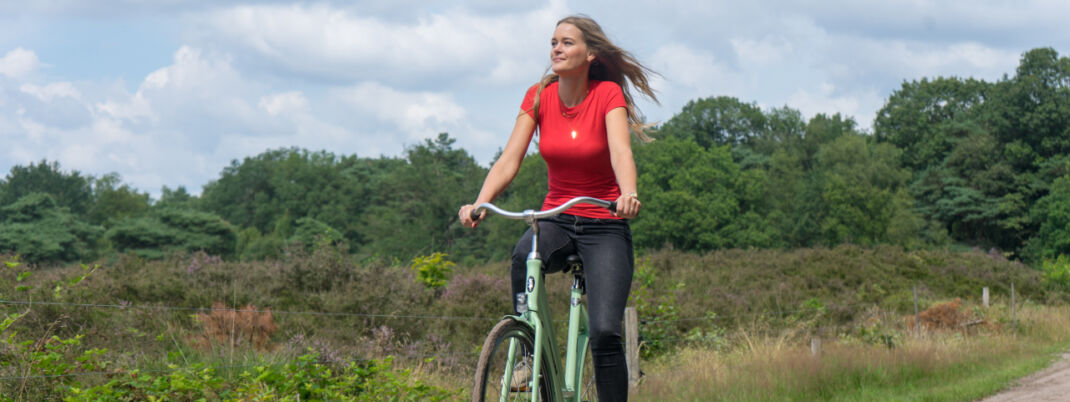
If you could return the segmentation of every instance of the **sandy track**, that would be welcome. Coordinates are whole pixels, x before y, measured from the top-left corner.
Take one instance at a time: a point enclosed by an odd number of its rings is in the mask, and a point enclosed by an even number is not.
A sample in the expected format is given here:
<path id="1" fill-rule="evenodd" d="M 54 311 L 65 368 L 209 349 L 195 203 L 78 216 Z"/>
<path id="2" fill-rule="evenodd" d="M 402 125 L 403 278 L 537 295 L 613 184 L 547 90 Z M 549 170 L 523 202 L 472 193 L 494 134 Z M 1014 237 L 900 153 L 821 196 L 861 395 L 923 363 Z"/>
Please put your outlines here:
<path id="1" fill-rule="evenodd" d="M 1002 402 L 1006 401 L 1025 402 L 1050 401 L 1070 401 L 1070 353 L 1064 353 L 1061 358 L 1050 367 L 1019 380 L 1013 387 L 998 394 L 981 400 L 985 402 Z"/>

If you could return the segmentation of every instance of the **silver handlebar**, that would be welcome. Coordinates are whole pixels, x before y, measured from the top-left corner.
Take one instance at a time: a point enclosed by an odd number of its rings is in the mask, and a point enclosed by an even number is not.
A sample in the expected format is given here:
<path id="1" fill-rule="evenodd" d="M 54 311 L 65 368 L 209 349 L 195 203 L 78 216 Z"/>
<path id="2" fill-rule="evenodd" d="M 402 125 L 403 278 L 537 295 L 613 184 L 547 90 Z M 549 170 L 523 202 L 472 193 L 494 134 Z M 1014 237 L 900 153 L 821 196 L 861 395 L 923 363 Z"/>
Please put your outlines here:
<path id="1" fill-rule="evenodd" d="M 489 202 L 481 204 L 471 211 L 471 218 L 474 220 L 478 219 L 481 211 L 485 210 L 489 210 L 504 217 L 512 219 L 522 219 L 531 223 L 535 220 L 555 216 L 580 203 L 586 203 L 602 207 L 615 212 L 616 208 L 616 201 L 607 201 L 591 197 L 576 197 L 557 207 L 543 211 L 526 210 L 522 212 L 513 212 L 504 210 Z"/>
<path id="2" fill-rule="evenodd" d="M 526 221 L 531 228 L 533 235 L 531 239 L 531 250 L 528 259 L 539 259 L 538 248 L 539 225 L 537 223 L 539 219 L 555 216 L 561 213 L 575 205 L 581 203 L 586 203 L 606 208 L 613 212 L 616 211 L 616 201 L 607 201 L 591 197 L 576 197 L 555 208 L 543 211 L 526 210 L 522 212 L 516 212 L 506 211 L 488 202 L 481 204 L 472 210 L 470 216 L 473 221 L 479 219 L 480 212 L 484 210 L 490 210 L 501 216 L 512 219 L 521 219 Z"/>

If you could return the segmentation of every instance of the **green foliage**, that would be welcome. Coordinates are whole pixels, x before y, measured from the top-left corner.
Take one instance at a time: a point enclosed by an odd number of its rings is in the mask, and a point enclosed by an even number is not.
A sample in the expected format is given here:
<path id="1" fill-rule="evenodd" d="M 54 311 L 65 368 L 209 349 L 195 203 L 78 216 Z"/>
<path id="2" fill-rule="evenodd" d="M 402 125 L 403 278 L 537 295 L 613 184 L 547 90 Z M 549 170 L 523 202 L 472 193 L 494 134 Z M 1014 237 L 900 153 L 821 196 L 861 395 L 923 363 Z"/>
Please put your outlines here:
<path id="1" fill-rule="evenodd" d="M 59 206 L 51 195 L 43 193 L 30 193 L 20 198 L 15 202 L 0 208 L 0 251 L 15 251 L 22 255 L 26 261 L 34 263 L 56 263 L 69 262 L 94 256 L 96 242 L 102 232 L 101 228 L 85 223 L 69 212 L 67 208 Z"/>
<path id="2" fill-rule="evenodd" d="M 668 138 L 664 138 L 636 149 L 637 166 L 645 173 L 639 177 L 639 186 L 642 190 L 644 209 L 633 225 L 636 246 L 642 248 L 657 248 L 667 244 L 679 249 L 692 251 L 741 246 L 740 237 L 747 238 L 749 233 L 739 231 L 740 227 L 733 225 L 741 212 L 741 196 L 745 195 L 743 176 L 731 156 L 728 147 L 714 147 L 704 149 L 694 142 Z M 753 230 L 761 233 L 763 229 L 760 224 Z"/>
<path id="3" fill-rule="evenodd" d="M 680 112 L 658 129 L 659 136 L 666 136 L 684 140 L 690 140 L 704 148 L 727 145 L 748 144 L 762 136 L 766 127 L 766 117 L 756 104 L 746 104 L 735 98 L 720 96 L 689 101 Z"/>
<path id="4" fill-rule="evenodd" d="M 426 256 L 420 256 L 413 259 L 410 269 L 416 272 L 416 276 L 417 280 L 428 288 L 433 289 L 437 289 L 446 286 L 448 278 L 452 272 L 452 268 L 456 264 L 444 258 L 448 255 L 440 252 L 436 252 Z"/>
<path id="5" fill-rule="evenodd" d="M 291 241 L 300 243 L 310 250 L 314 248 L 318 245 L 331 245 L 339 243 L 344 243 L 345 239 L 342 233 L 323 222 L 312 218 L 301 218 L 296 221 L 297 226 Z"/>
<path id="6" fill-rule="evenodd" d="M 238 232 L 237 237 L 236 254 L 239 260 L 244 261 L 266 260 L 277 259 L 280 255 L 285 246 L 285 241 L 278 235 L 271 233 L 264 235 L 254 227 L 248 227 Z"/>
<path id="7" fill-rule="evenodd" d="M 1034 260 L 1043 260 L 1052 259 L 1064 255 L 1070 255 L 1070 175 L 1055 180 L 1051 187 L 1049 194 L 1039 199 L 1030 212 L 1031 221 L 1039 223 L 1039 227 L 1034 236 L 1027 241 L 1025 255 Z"/>
<path id="8" fill-rule="evenodd" d="M 241 373 L 236 380 L 230 380 L 213 367 L 200 364 L 184 367 L 171 364 L 164 372 L 144 372 L 136 370 L 127 375 L 115 376 L 104 384 L 86 387 L 75 381 L 64 398 L 69 401 L 96 400 L 185 400 L 212 399 L 233 401 L 246 400 L 275 400 L 290 401 L 313 400 L 354 400 L 367 401 L 390 400 L 418 400 L 441 401 L 456 397 L 454 393 L 428 385 L 412 377 L 411 371 L 393 369 L 390 358 L 351 363 L 341 367 L 335 367 L 321 362 L 318 353 L 310 352 L 282 365 L 263 363 Z"/>
<path id="9" fill-rule="evenodd" d="M 28 166 L 18 165 L 12 168 L 4 180 L 0 180 L 0 206 L 5 206 L 11 204 L 24 197 L 34 193 L 42 193 L 50 195 L 59 207 L 63 207 L 76 216 L 80 216 L 84 214 L 90 209 L 92 201 L 92 182 L 91 178 L 83 176 L 77 171 L 66 172 L 61 169 L 59 163 L 42 160 L 36 164 L 32 163 Z"/>
<path id="10" fill-rule="evenodd" d="M 548 188 L 548 176 L 546 163 L 540 155 L 536 153 L 526 156 L 517 174 L 512 183 L 494 203 L 507 210 L 518 211 L 541 208 Z M 491 218 L 482 222 L 477 232 L 485 231 L 486 237 L 470 236 L 459 241 L 474 246 L 467 249 L 480 247 L 487 257 L 499 260 L 509 258 L 519 238 L 526 229 L 526 225 L 518 221 Z M 466 256 L 474 253 L 470 251 Z M 477 196 L 472 193 L 471 197 Z"/>
<path id="11" fill-rule="evenodd" d="M 197 198 L 189 194 L 184 186 L 179 186 L 173 190 L 164 185 L 161 192 L 161 198 L 152 205 L 155 209 L 166 208 L 173 208 L 186 209 L 195 208 L 198 200 Z"/>
<path id="12" fill-rule="evenodd" d="M 1070 128 L 1070 61 L 1049 48 L 1039 48 L 1024 53 L 1014 76 L 992 83 L 969 79 L 941 78 L 907 82 L 891 96 L 878 114 L 874 127 L 876 139 L 901 147 L 904 166 L 915 171 L 910 189 L 923 218 L 939 221 L 954 240 L 987 248 L 995 246 L 1031 258 L 1040 258 L 1062 236 L 1047 228 L 1037 228 L 1047 223 L 1039 218 L 1047 213 L 1030 207 L 1045 197 L 1049 184 L 1066 173 L 1065 158 L 1070 149 L 1066 134 Z M 1038 235 L 1046 237 L 1035 242 L 1031 239 Z"/>
<path id="13" fill-rule="evenodd" d="M 368 238 L 379 235 L 360 230 L 361 222 L 369 207 L 378 203 L 383 194 L 388 176 L 403 165 L 404 161 L 392 158 L 369 159 L 352 156 L 339 157 L 329 152 L 313 152 L 292 148 L 267 151 L 254 157 L 248 157 L 240 162 L 236 160 L 225 168 L 218 179 L 206 185 L 197 204 L 199 208 L 215 213 L 238 228 L 254 227 L 261 233 L 274 233 L 279 225 L 293 226 L 300 217 L 314 219 L 340 231 L 353 246 L 364 243 Z M 278 233 L 282 239 L 288 239 L 293 233 Z"/>
<path id="14" fill-rule="evenodd" d="M 117 173 L 111 173 L 93 181 L 93 197 L 91 206 L 87 214 L 88 221 L 97 225 L 103 225 L 129 217 L 138 216 L 147 212 L 149 205 L 149 196 L 145 193 L 140 193 L 126 184 L 121 183 L 121 178 Z"/>
<path id="15" fill-rule="evenodd" d="M 116 224 L 106 233 L 106 237 L 118 252 L 132 252 L 147 258 L 161 258 L 174 251 L 203 251 L 213 255 L 228 256 L 232 254 L 236 245 L 236 235 L 232 227 L 214 214 L 192 210 L 176 209 L 157 209 L 143 217 L 123 219 Z"/>
<path id="16" fill-rule="evenodd" d="M 911 200 L 906 191 L 906 183 L 909 177 L 909 171 L 898 167 L 899 150 L 888 144 L 875 144 L 858 135 L 843 135 L 821 147 L 816 156 L 816 169 L 824 183 L 820 196 L 824 203 L 820 225 L 825 245 L 852 243 L 870 245 L 890 242 L 891 235 L 905 244 L 915 245 L 921 228 L 921 219 L 913 215 L 911 208 Z M 893 222 L 899 224 L 893 233 L 889 234 Z"/>
<path id="17" fill-rule="evenodd" d="M 1070 257 L 1065 255 L 1061 255 L 1056 258 L 1051 260 L 1047 259 L 1042 262 L 1041 266 L 1041 270 L 1043 274 L 1043 280 L 1046 285 L 1054 289 L 1061 290 L 1070 290 Z"/>
<path id="18" fill-rule="evenodd" d="M 0 325 L 0 346 L 4 351 L 0 363 L 0 370 L 10 373 L 10 368 L 17 367 L 23 378 L 17 389 L 16 399 L 21 399 L 28 392 L 27 381 L 32 378 L 43 376 L 44 378 L 67 375 L 74 372 L 90 371 L 105 368 L 106 364 L 100 363 L 100 356 L 107 351 L 95 348 L 78 352 L 76 347 L 81 344 L 82 334 L 66 338 L 54 335 L 46 336 L 39 339 L 19 339 L 15 324 L 31 314 L 32 308 L 28 307 L 23 310 L 14 312 L 4 311 L 4 318 Z M 5 258 L 0 277 L 0 296 L 16 298 L 33 302 L 34 286 L 28 283 L 29 271 L 24 271 L 18 258 Z M 80 283 L 97 270 L 99 266 L 89 267 L 83 264 L 80 272 L 63 279 L 51 287 L 51 301 L 55 302 L 62 301 L 70 288 Z M 10 283 L 7 279 L 11 274 L 15 274 L 15 283 Z M 48 391 L 44 391 L 41 396 L 53 396 Z M 14 284 L 14 293 L 7 291 Z M 46 334 L 52 332 L 51 326 L 46 330 Z"/>
<path id="19" fill-rule="evenodd" d="M 468 236 L 484 236 L 486 232 L 470 231 L 458 225 L 457 208 L 471 201 L 471 197 L 478 193 L 480 181 L 486 173 L 465 150 L 453 149 L 454 139 L 443 133 L 433 140 L 429 139 L 422 144 L 406 149 L 406 164 L 390 172 L 377 190 L 375 199 L 362 217 L 361 232 L 376 234 L 361 246 L 361 251 L 367 255 L 380 254 L 405 259 L 435 250 L 450 250 Z M 477 241 L 466 243 L 473 246 L 481 243 Z"/>
<path id="20" fill-rule="evenodd" d="M 233 376 L 223 362 L 178 364 L 172 363 L 162 370 L 131 369 L 125 366 L 129 362 L 105 348 L 87 347 L 82 333 L 69 336 L 50 335 L 57 323 L 42 328 L 25 325 L 21 335 L 13 325 L 33 315 L 28 309 L 14 313 L 6 312 L 0 324 L 0 344 L 4 351 L 0 360 L 0 372 L 21 377 L 4 383 L 4 397 L 21 400 L 201 400 L 444 400 L 456 398 L 457 393 L 429 385 L 414 377 L 411 371 L 392 367 L 392 358 L 359 360 L 346 363 L 324 361 L 315 350 L 282 363 L 260 363 Z M 16 258 L 6 258 L 0 272 L 0 295 L 6 295 L 13 284 L 21 288 L 17 293 L 30 293 L 29 272 L 20 270 L 22 265 Z M 100 267 L 83 265 L 81 271 L 63 277 L 49 292 L 51 301 L 62 301 L 69 290 L 83 282 Z M 14 275 L 15 282 L 6 281 Z M 111 299 L 114 294 L 102 295 Z"/>
<path id="21" fill-rule="evenodd" d="M 629 296 L 640 317 L 639 335 L 642 340 L 640 351 L 643 357 L 651 357 L 659 355 L 671 350 L 680 338 L 681 334 L 678 324 L 679 315 L 677 310 L 675 297 L 676 291 L 684 287 L 684 282 L 677 282 L 670 286 L 668 290 L 659 297 L 652 294 L 655 287 L 659 285 L 656 272 L 651 265 L 648 258 L 636 267 L 635 277 L 638 287 Z M 715 330 L 707 332 L 699 331 L 690 334 L 694 341 L 707 341 L 716 342 L 719 333 Z"/>

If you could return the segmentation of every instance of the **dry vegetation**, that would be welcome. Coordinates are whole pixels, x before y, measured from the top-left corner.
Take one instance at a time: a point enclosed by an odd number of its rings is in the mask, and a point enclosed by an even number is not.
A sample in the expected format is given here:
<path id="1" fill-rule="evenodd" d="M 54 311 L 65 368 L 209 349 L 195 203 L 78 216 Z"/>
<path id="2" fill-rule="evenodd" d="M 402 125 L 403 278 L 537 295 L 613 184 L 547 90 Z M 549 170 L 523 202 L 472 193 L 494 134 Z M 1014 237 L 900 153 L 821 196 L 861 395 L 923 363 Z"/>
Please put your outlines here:
<path id="1" fill-rule="evenodd" d="M 1009 305 L 1003 304 L 988 308 L 965 305 L 960 299 L 938 304 L 922 313 L 922 331 L 914 332 L 912 315 L 908 324 L 897 315 L 885 315 L 886 324 L 897 341 L 890 347 L 882 342 L 868 342 L 856 332 L 841 332 L 823 339 L 819 353 L 815 353 L 808 341 L 785 342 L 785 337 L 753 336 L 748 329 L 738 329 L 731 334 L 731 347 L 721 350 L 693 347 L 644 363 L 645 375 L 634 395 L 639 400 L 973 400 L 993 393 L 1006 386 L 1014 379 L 1040 367 L 1064 347 L 1070 346 L 1070 308 L 1030 305 L 1017 311 L 1019 332 L 1013 333 L 1010 325 L 993 325 L 1010 321 Z M 965 333 L 961 324 L 972 321 L 970 317 L 982 317 L 989 324 Z M 875 326 L 871 321 L 858 326 Z"/>
<path id="2" fill-rule="evenodd" d="M 981 252 L 907 251 L 893 247 L 841 246 L 833 249 L 721 251 L 702 255 L 665 251 L 640 256 L 632 304 L 639 305 L 646 345 L 670 345 L 643 363 L 647 377 L 637 396 L 657 399 L 670 389 L 731 389 L 746 400 L 749 390 L 799 386 L 803 395 L 823 395 L 825 379 L 856 370 L 868 371 L 865 361 L 889 364 L 916 356 L 934 359 L 914 366 L 947 368 L 937 346 L 946 345 L 993 349 L 978 339 L 1004 339 L 1009 322 L 1006 314 L 975 307 L 982 286 L 989 286 L 995 299 L 1006 298 L 1012 281 L 1023 303 L 1061 304 L 1066 295 L 1043 287 L 1037 270 Z M 444 288 L 431 289 L 418 282 L 406 261 L 387 264 L 357 260 L 343 251 L 324 247 L 309 254 L 293 250 L 275 262 L 228 262 L 199 253 L 151 261 L 129 256 L 101 263 L 102 269 L 77 286 L 52 295 L 52 287 L 76 268 L 35 271 L 28 281 L 35 289 L 21 297 L 58 304 L 37 305 L 18 322 L 20 339 L 34 340 L 81 335 L 84 348 L 102 348 L 116 369 L 154 369 L 199 363 L 241 366 L 261 361 L 284 361 L 312 349 L 323 361 L 343 362 L 393 356 L 395 365 L 409 368 L 432 384 L 454 389 L 465 388 L 482 336 L 508 309 L 506 263 L 455 267 Z M 917 338 L 912 335 L 912 292 L 916 285 L 924 309 L 923 332 L 948 334 Z M 549 278 L 550 298 L 563 313 L 569 279 L 557 274 Z M 825 342 L 822 360 L 808 358 L 810 337 L 819 334 Z M 768 384 L 780 370 L 813 374 Z M 981 320 L 968 330 L 935 331 Z M 673 373 L 680 379 L 668 381 L 658 373 Z M 832 385 L 832 393 L 849 388 L 849 384 Z M 5 283 L 13 283 L 12 272 L 2 272 Z M 883 376 L 855 376 L 855 382 Z"/>

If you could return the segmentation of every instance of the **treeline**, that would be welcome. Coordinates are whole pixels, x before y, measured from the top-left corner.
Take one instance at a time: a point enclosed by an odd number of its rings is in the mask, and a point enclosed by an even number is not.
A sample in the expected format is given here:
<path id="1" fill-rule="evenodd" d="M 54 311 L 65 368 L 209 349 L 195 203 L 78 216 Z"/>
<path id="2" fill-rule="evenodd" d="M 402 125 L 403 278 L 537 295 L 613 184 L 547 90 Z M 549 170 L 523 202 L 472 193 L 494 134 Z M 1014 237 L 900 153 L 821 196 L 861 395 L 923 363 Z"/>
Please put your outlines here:
<path id="1" fill-rule="evenodd" d="M 727 248 L 793 248 L 843 244 L 891 244 L 912 248 L 952 245 L 997 249 L 1029 263 L 1070 253 L 1070 60 L 1049 48 L 1026 51 L 1014 75 L 992 82 L 949 77 L 904 82 L 879 111 L 871 134 L 861 132 L 852 117 L 819 114 L 807 121 L 792 107 L 766 109 L 726 96 L 690 101 L 678 114 L 653 130 L 654 143 L 634 145 L 644 210 L 633 223 L 634 242 L 641 249 L 671 248 L 698 252 Z M 339 246 L 365 258 L 407 261 L 414 256 L 447 251 L 454 260 L 483 261 L 507 257 L 523 225 L 492 218 L 475 230 L 462 229 L 456 219 L 457 207 L 474 199 L 486 171 L 446 133 L 407 148 L 403 157 L 357 157 L 294 148 L 272 150 L 232 163 L 197 196 L 165 186 L 158 201 L 124 183 L 117 174 L 91 178 L 48 161 L 15 167 L 0 183 L 0 252 L 12 250 L 32 262 L 46 264 L 92 259 L 116 253 L 132 253 L 158 259 L 177 251 L 201 251 L 235 260 L 271 259 L 296 247 Z M 538 154 L 527 156 L 516 179 L 496 203 L 510 209 L 538 208 L 546 189 L 546 167 Z"/>

